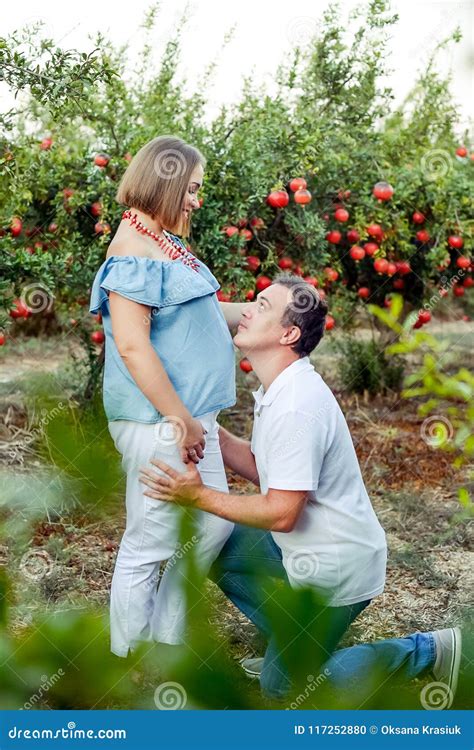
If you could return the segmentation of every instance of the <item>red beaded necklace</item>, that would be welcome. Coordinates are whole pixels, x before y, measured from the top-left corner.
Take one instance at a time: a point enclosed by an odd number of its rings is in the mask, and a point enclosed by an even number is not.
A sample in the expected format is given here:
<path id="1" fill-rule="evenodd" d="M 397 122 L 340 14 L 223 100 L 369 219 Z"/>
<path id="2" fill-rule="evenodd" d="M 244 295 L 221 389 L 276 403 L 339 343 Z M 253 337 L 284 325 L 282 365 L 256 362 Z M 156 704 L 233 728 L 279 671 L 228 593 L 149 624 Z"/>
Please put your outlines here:
<path id="1" fill-rule="evenodd" d="M 165 238 L 161 237 L 152 230 L 146 227 L 142 222 L 138 220 L 138 215 L 127 208 L 122 215 L 122 219 L 129 219 L 130 225 L 135 227 L 137 231 L 150 237 L 156 241 L 167 255 L 168 253 L 172 260 L 178 259 L 186 265 L 190 266 L 194 271 L 199 272 L 199 267 L 196 258 L 189 251 L 185 250 L 164 230 Z"/>

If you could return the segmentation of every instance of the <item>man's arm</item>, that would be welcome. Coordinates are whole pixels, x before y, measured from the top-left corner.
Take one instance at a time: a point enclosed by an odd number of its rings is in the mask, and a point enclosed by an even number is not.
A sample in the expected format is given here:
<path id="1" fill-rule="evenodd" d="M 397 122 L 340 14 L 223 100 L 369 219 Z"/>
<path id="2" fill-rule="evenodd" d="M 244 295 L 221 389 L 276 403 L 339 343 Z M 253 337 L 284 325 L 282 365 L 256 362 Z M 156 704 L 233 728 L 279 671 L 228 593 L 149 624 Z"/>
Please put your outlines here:
<path id="1" fill-rule="evenodd" d="M 269 489 L 266 495 L 259 494 L 242 496 L 218 492 L 206 486 L 203 486 L 197 490 L 195 507 L 234 522 L 243 524 L 258 528 L 282 532 L 288 532 L 292 531 L 305 504 L 307 491 L 296 491 Z"/>
<path id="2" fill-rule="evenodd" d="M 237 437 L 221 426 L 219 426 L 219 441 L 224 463 L 229 468 L 237 474 L 259 486 L 259 479 L 255 459 L 250 447 L 250 442 L 244 439 Z"/>
<path id="3" fill-rule="evenodd" d="M 293 529 L 306 501 L 307 490 L 280 490 L 270 488 L 266 494 L 244 495 L 236 495 L 220 492 L 203 485 L 201 477 L 195 465 L 190 463 L 185 473 L 181 473 L 159 460 L 152 459 L 151 463 L 163 473 L 159 474 L 145 467 L 141 469 L 140 480 L 150 489 L 143 494 L 154 499 L 169 501 L 182 505 L 195 507 L 234 522 L 268 530 L 288 532 Z"/>

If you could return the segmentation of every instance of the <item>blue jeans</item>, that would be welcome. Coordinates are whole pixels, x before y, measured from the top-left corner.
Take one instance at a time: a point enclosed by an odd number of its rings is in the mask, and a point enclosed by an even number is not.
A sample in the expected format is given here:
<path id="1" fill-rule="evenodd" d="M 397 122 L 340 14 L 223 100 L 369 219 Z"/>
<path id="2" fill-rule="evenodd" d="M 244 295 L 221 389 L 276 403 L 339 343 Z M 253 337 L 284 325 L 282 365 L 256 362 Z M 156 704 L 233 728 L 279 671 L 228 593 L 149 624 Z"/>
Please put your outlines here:
<path id="1" fill-rule="evenodd" d="M 291 683 L 282 656 L 263 610 L 268 594 L 262 582 L 262 575 L 269 579 L 280 579 L 289 584 L 282 562 L 281 552 L 269 532 L 243 526 L 236 525 L 211 570 L 211 576 L 224 593 L 257 627 L 268 639 L 260 681 L 263 692 L 270 698 L 284 698 L 291 690 Z M 330 682 L 335 688 L 346 689 L 366 676 L 369 670 L 373 667 L 407 680 L 417 677 L 434 665 L 436 654 L 435 642 L 431 633 L 417 633 L 405 638 L 384 640 L 369 644 L 362 644 L 335 651 L 336 646 L 351 623 L 371 601 L 365 601 L 343 607 L 331 607 L 331 626 L 329 640 L 326 632 L 322 637 L 328 657 L 323 665 Z"/>

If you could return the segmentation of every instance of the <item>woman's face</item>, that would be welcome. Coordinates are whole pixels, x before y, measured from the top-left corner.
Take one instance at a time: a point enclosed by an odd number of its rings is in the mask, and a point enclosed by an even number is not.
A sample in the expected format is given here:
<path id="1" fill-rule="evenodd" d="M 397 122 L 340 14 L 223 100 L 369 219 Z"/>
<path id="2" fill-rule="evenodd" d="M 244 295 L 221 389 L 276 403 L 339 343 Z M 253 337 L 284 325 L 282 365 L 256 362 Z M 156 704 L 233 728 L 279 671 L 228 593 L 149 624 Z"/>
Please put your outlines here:
<path id="1" fill-rule="evenodd" d="M 199 201 L 198 192 L 202 185 L 203 179 L 203 169 L 202 165 L 198 164 L 193 171 L 191 175 L 183 206 L 183 221 L 185 226 L 189 226 L 192 211 L 199 208 Z"/>

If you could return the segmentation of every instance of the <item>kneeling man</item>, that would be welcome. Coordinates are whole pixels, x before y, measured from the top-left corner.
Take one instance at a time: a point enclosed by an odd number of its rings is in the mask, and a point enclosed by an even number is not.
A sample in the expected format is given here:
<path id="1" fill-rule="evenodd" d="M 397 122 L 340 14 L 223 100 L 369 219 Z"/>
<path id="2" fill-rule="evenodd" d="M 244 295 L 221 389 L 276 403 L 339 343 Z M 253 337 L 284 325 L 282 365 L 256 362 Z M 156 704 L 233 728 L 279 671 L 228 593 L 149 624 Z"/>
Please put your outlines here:
<path id="1" fill-rule="evenodd" d="M 270 633 L 262 611 L 265 593 L 250 584 L 251 566 L 276 577 L 286 578 L 292 587 L 316 587 L 334 613 L 332 640 L 334 648 L 351 622 L 384 588 L 387 550 L 385 536 L 367 494 L 347 423 L 334 395 L 310 362 L 309 356 L 323 337 L 328 306 L 315 289 L 298 277 L 281 275 L 251 303 L 243 305 L 234 343 L 249 360 L 261 384 L 255 394 L 254 422 L 251 443 L 220 427 L 220 443 L 225 464 L 236 473 L 259 486 L 259 494 L 243 495 L 221 493 L 203 485 L 195 465 L 190 464 L 186 473 L 180 473 L 158 461 L 153 461 L 160 473 L 143 468 L 142 480 L 151 489 L 144 493 L 153 498 L 193 506 L 237 523 L 214 568 L 214 578 L 225 593 L 268 636 L 269 644 L 264 660 L 247 660 L 246 671 L 259 675 L 266 694 L 282 698 L 290 688 L 284 661 Z M 430 666 L 436 650 L 433 634 L 425 634 L 428 639 L 423 645 L 425 662 L 420 657 L 420 638 L 403 646 L 400 652 L 401 663 L 408 664 L 412 652 L 417 651 L 416 668 Z M 337 652 L 331 659 L 332 674 L 348 677 L 343 653 L 352 652 L 351 669 L 354 673 L 356 647 Z M 455 651 L 455 631 L 442 631 L 450 653 Z M 339 654 L 339 666 L 333 663 Z"/>

